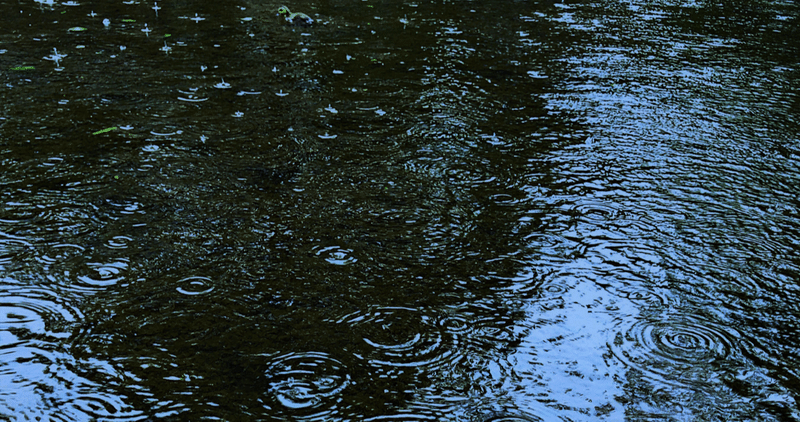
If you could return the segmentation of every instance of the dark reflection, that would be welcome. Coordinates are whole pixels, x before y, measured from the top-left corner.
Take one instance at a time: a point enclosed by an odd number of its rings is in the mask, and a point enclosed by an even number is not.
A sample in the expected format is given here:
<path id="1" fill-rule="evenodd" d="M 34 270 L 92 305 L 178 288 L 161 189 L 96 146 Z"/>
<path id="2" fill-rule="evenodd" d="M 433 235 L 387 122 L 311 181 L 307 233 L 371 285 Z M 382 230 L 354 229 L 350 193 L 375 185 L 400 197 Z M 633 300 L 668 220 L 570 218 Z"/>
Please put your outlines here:
<path id="1" fill-rule="evenodd" d="M 275 15 L 279 4 L 153 3 L 83 4 L 44 2 L 8 5 L 0 41 L 4 98 L 0 108 L 2 182 L 0 228 L 0 417 L 59 420 L 472 420 L 796 420 L 795 334 L 797 261 L 797 80 L 796 5 L 788 3 L 656 3 L 444 2 L 290 4 L 316 21 L 308 27 L 286 25 Z"/>

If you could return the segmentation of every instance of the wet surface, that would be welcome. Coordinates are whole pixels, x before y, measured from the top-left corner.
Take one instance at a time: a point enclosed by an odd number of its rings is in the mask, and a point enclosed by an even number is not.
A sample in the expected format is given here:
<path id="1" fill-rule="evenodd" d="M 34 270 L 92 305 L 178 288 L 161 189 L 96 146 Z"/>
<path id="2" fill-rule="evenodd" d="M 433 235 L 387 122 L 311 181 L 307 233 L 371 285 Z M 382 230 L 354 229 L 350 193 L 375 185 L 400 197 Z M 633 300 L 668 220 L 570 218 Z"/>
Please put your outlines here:
<path id="1" fill-rule="evenodd" d="M 287 5 L 314 18 L 314 26 L 291 26 L 275 15 L 280 3 L 0 2 L 0 79 L 0 419 L 29 420 L 595 421 L 798 420 L 800 283 L 800 155 L 798 5 L 792 2 L 576 2 L 390 3 L 374 1 Z"/>

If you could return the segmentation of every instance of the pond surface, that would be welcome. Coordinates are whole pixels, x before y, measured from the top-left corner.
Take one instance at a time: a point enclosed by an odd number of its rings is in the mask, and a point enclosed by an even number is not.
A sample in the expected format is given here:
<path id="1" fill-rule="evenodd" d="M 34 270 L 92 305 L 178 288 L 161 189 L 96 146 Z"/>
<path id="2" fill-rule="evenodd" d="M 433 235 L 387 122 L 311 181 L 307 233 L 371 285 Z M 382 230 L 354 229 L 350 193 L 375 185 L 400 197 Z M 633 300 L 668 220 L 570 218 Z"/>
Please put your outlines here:
<path id="1" fill-rule="evenodd" d="M 394 2 L 376 0 L 289 3 L 317 20 L 312 27 L 287 26 L 275 13 L 281 4 L 268 2 L 0 1 L 0 367 L 0 419 L 68 421 L 272 421 L 800 421 L 800 6 L 794 1 L 574 1 Z"/>

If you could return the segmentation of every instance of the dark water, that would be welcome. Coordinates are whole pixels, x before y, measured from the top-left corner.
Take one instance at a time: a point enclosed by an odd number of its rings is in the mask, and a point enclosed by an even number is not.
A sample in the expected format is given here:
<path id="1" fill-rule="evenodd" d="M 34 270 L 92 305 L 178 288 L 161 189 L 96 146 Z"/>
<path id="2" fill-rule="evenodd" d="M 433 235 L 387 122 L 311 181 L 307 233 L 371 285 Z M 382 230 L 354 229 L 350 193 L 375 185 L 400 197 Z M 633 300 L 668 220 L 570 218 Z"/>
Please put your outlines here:
<path id="1" fill-rule="evenodd" d="M 275 14 L 278 2 L 45 2 L 0 0 L 0 419 L 68 421 L 213 420 L 418 421 L 539 421 L 800 421 L 800 25 L 795 1 L 393 2 L 375 0 L 288 4 L 318 20 L 311 28 L 285 26 Z"/>

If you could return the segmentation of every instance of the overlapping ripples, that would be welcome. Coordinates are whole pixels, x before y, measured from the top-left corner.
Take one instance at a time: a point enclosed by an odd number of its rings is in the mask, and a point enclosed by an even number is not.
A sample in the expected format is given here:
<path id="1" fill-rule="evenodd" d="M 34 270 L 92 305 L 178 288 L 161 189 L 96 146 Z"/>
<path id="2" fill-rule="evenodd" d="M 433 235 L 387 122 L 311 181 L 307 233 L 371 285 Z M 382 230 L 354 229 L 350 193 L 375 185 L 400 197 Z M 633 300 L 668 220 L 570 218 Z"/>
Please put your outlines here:
<path id="1" fill-rule="evenodd" d="M 345 365 L 329 355 L 321 352 L 305 352 L 284 354 L 271 359 L 265 374 L 268 386 L 267 393 L 271 402 L 281 407 L 280 411 L 290 413 L 293 419 L 300 416 L 303 420 L 325 420 L 329 415 L 337 410 L 337 403 L 342 400 L 341 393 L 352 383 L 351 378 Z"/>
<path id="2" fill-rule="evenodd" d="M 69 350 L 70 340 L 82 336 L 85 316 L 70 300 L 69 292 L 30 285 L 7 278 L 0 280 L 0 415 L 13 415 L 20 420 L 62 420 L 66 421 L 83 420 L 87 417 L 121 419 L 136 418 L 136 413 L 126 406 L 119 397 L 103 393 L 98 385 L 75 371 L 79 367 L 94 375 L 107 369 L 94 368 L 89 364 L 78 362 Z"/>
<path id="3" fill-rule="evenodd" d="M 452 323 L 454 327 L 460 327 L 459 321 L 450 321 L 441 326 L 438 318 L 428 315 L 420 309 L 401 307 L 378 307 L 366 312 L 360 312 L 346 316 L 336 322 L 347 325 L 357 335 L 361 337 L 366 346 L 358 349 L 355 356 L 372 366 L 384 368 L 415 368 L 421 371 L 433 371 L 457 361 L 462 357 L 458 352 L 459 338 L 457 331 L 445 329 Z"/>
<path id="4" fill-rule="evenodd" d="M 624 325 L 618 330 L 609 344 L 613 357 L 627 367 L 641 373 L 646 377 L 662 383 L 677 386 L 704 385 L 718 381 L 722 373 L 741 355 L 738 346 L 741 337 L 733 328 L 719 325 L 707 320 L 683 313 L 671 315 L 660 315 L 663 319 L 650 318 L 634 320 L 632 324 Z"/>

